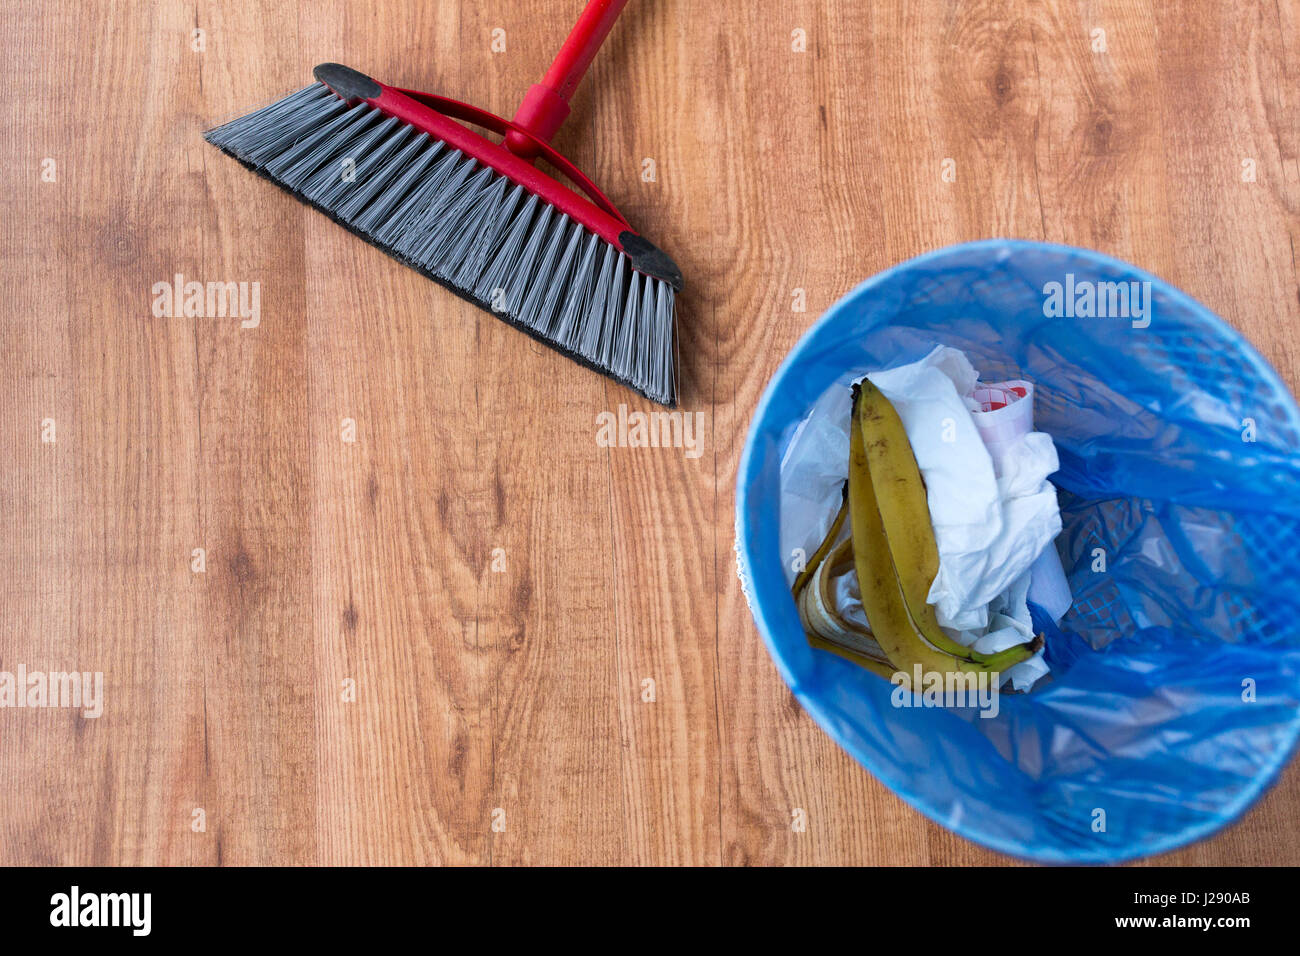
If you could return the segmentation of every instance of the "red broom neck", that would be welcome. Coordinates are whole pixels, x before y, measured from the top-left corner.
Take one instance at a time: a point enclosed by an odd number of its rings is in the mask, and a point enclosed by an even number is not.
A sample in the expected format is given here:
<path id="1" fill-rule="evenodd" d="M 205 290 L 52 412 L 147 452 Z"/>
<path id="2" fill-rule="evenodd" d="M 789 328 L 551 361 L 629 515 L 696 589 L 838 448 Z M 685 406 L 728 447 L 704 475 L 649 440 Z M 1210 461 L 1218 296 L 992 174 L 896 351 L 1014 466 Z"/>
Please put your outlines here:
<path id="1" fill-rule="evenodd" d="M 514 118 L 514 123 L 525 128 L 539 139 L 548 143 L 569 113 L 569 100 L 628 0 L 590 0 L 541 82 L 533 85 L 525 96 Z M 539 154 L 536 144 L 517 134 L 509 134 L 505 144 L 517 155 L 530 159 Z"/>

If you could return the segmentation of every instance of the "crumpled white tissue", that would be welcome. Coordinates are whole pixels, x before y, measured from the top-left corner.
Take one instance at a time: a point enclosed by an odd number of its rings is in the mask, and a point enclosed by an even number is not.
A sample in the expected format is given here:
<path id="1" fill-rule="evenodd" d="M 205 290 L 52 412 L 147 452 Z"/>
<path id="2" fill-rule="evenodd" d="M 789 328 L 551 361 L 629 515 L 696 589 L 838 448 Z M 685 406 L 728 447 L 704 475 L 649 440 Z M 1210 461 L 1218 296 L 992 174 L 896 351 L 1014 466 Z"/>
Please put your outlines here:
<path id="1" fill-rule="evenodd" d="M 982 652 L 994 652 L 1032 638 L 1033 630 L 1026 601 L 1032 564 L 1062 530 L 1055 489 L 1046 478 L 1058 468 L 1057 453 L 1049 435 L 1037 431 L 1023 435 L 1004 451 L 1000 478 L 971 416 L 979 405 L 971 396 L 979 376 L 961 351 L 939 345 L 921 361 L 867 375 L 898 411 L 927 487 L 928 502 L 940 558 L 939 569 L 928 596 L 941 625 L 959 642 Z M 787 554 L 800 547 L 808 555 L 817 547 L 839 505 L 848 454 L 850 390 L 841 383 L 824 394 L 793 437 L 782 462 L 781 541 Z M 844 574 L 835 581 L 838 610 L 848 618 L 865 624 L 854 574 Z M 1042 651 L 1005 674 L 1016 690 L 1026 690 L 1048 671 Z"/>

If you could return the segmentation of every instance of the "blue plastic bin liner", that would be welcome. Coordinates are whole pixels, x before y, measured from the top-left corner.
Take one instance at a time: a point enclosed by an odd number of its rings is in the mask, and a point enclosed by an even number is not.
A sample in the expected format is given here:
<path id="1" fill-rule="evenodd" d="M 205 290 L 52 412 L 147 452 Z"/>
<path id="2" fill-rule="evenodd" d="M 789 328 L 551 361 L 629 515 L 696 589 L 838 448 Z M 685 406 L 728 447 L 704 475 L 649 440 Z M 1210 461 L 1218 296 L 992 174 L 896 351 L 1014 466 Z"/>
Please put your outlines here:
<path id="1" fill-rule="evenodd" d="M 1276 374 L 1238 334 L 1185 294 L 1128 264 L 1082 249 L 999 239 L 952 247 L 908 261 L 863 283 L 823 316 L 781 365 L 756 410 L 738 478 L 737 548 L 745 591 L 761 633 L 785 681 L 818 723 L 869 770 L 925 815 L 988 847 L 1044 862 L 1109 862 L 1165 851 L 1204 836 L 1240 815 L 1277 775 L 1295 747 L 1300 719 L 1300 410 Z M 1002 695 L 997 718 L 981 718 L 976 711 L 892 707 L 891 683 L 806 643 L 789 589 L 778 542 L 781 457 L 795 428 L 819 396 L 846 373 L 881 369 L 920 359 L 937 343 L 963 349 L 986 381 L 1023 378 L 1036 384 L 1036 426 L 1054 437 L 1062 464 L 1056 475 L 1064 528 L 1057 542 L 1075 601 L 1057 629 L 1039 613 L 1053 675 L 1026 695 Z M 1049 283 L 1135 282 L 1152 297 L 1147 318 L 1048 316 Z"/>

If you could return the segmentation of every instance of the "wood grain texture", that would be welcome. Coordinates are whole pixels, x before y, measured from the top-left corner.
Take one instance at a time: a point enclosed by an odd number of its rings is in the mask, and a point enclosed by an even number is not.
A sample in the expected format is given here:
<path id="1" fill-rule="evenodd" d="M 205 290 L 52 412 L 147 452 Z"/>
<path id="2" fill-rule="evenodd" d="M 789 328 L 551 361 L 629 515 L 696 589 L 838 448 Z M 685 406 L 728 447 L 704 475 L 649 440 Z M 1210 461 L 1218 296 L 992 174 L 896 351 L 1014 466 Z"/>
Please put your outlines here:
<path id="1" fill-rule="evenodd" d="M 0 12 L 0 212 L 5 292 L 0 393 L 0 667 L 104 671 L 105 716 L 88 721 L 66 710 L 0 710 L 0 863 L 161 864 L 355 863 L 968 864 L 1008 862 L 922 819 L 837 748 L 797 706 L 763 650 L 738 585 L 732 548 L 735 470 L 752 409 L 775 367 L 815 317 L 861 279 L 925 249 L 1002 234 L 1096 247 L 1171 280 L 1247 334 L 1295 391 L 1300 378 L 1300 9 L 1295 2 L 921 0 L 913 2 L 635 0 L 581 89 L 559 143 L 682 268 L 689 284 L 680 306 L 683 408 L 702 413 L 701 454 L 597 446 L 595 413 L 646 405 L 446 293 L 249 174 L 202 142 L 201 130 L 305 84 L 316 61 L 349 62 L 392 84 L 436 91 L 504 113 L 544 68 L 580 7 L 576 0 L 103 3 L 11 1 Z M 1294 765 L 1237 826 L 1158 863 L 1300 863 L 1300 768 Z M 191 280 L 260 282 L 262 324 L 251 330 L 228 318 L 153 318 L 151 286 L 179 272 Z M 191 572 L 192 549 L 206 549 L 206 572 Z M 791 831 L 793 809 L 807 811 L 807 832 Z M 807 312 L 792 312 L 793 289 L 806 290 Z M 505 29 L 506 52 L 492 53 L 493 29 Z M 341 441 L 342 420 L 356 422 L 356 443 Z M 791 50 L 793 30 L 806 31 L 807 52 Z"/>

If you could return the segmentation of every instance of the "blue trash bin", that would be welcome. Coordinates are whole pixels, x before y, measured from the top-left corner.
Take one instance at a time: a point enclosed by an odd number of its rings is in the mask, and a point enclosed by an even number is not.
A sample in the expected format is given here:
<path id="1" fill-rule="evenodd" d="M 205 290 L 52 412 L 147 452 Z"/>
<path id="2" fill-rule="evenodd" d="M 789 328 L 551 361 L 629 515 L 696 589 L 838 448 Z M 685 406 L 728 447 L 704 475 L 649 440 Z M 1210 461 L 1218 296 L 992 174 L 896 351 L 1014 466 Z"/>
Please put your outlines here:
<path id="1" fill-rule="evenodd" d="M 741 462 L 737 495 L 737 547 L 745 593 L 760 632 L 784 680 L 824 730 L 902 798 L 935 821 L 992 849 L 1043 862 L 1114 862 L 1173 849 L 1212 833 L 1241 814 L 1276 777 L 1296 745 L 1300 717 L 1300 410 L 1274 370 L 1233 329 L 1185 294 L 1127 263 L 1091 251 L 1033 242 L 994 240 L 949 247 L 911 260 L 863 282 L 819 319 L 780 366 L 757 407 Z M 918 360 L 938 343 L 963 349 L 985 381 L 1024 378 L 1036 383 L 1035 427 L 1053 435 L 1061 461 L 1055 476 L 1064 527 L 1057 544 L 1075 601 L 1058 630 L 1042 619 L 1053 676 L 1028 695 L 1004 695 L 994 720 L 971 711 L 891 707 L 892 685 L 834 655 L 808 647 L 792 600 L 778 539 L 781 457 L 796 426 L 826 389 L 852 375 Z"/>

